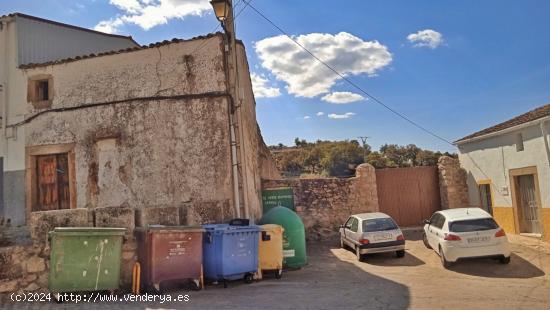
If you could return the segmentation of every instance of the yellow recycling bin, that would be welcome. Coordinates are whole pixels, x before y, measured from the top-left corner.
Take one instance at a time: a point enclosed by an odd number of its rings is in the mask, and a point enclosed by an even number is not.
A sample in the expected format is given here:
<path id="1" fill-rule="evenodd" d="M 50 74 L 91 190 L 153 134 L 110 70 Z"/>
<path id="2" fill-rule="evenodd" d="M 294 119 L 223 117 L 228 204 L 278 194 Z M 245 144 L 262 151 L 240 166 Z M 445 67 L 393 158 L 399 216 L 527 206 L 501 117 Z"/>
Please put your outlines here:
<path id="1" fill-rule="evenodd" d="M 261 236 L 259 239 L 259 261 L 258 274 L 260 279 L 264 276 L 261 274 L 265 271 L 275 273 L 275 278 L 279 279 L 282 277 L 283 261 L 283 232 L 284 230 L 282 226 L 274 224 L 266 224 L 260 226 L 261 230 Z"/>

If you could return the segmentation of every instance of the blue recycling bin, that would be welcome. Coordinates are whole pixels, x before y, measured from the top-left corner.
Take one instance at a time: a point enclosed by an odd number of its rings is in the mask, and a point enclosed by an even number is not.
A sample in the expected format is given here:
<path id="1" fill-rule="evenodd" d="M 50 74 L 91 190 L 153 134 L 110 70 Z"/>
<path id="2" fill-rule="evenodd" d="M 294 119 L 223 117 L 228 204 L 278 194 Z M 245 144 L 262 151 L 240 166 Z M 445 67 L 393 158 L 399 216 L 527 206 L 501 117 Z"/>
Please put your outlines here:
<path id="1" fill-rule="evenodd" d="M 202 227 L 205 229 L 203 241 L 203 260 L 204 276 L 207 281 L 223 281 L 224 287 L 227 287 L 228 281 L 242 279 L 247 283 L 252 283 L 254 274 L 258 269 L 258 251 L 260 227 L 255 225 L 243 226 L 234 226 L 226 224 L 209 224 Z"/>

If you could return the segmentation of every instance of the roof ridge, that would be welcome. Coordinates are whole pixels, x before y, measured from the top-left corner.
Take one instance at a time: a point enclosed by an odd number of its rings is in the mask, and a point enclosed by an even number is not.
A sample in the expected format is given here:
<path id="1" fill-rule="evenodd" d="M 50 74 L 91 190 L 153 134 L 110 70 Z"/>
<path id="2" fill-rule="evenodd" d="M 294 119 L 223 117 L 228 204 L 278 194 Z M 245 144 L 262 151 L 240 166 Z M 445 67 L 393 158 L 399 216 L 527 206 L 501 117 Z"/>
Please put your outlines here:
<path id="1" fill-rule="evenodd" d="M 55 25 L 74 29 L 111 37 L 115 37 L 120 38 L 129 39 L 138 46 L 140 45 L 133 39 L 131 35 L 126 36 L 124 35 L 115 34 L 107 33 L 87 28 L 75 25 L 65 23 L 52 20 L 39 17 L 26 14 L 24 13 L 16 12 L 0 16 L 0 18 L 7 17 L 13 17 L 17 16 L 38 21 Z"/>
<path id="2" fill-rule="evenodd" d="M 473 133 L 455 141 L 454 143 L 457 143 L 474 138 L 483 136 L 488 134 L 497 132 L 536 120 L 545 117 L 550 116 L 550 104 L 545 104 L 529 111 L 507 120 Z"/>

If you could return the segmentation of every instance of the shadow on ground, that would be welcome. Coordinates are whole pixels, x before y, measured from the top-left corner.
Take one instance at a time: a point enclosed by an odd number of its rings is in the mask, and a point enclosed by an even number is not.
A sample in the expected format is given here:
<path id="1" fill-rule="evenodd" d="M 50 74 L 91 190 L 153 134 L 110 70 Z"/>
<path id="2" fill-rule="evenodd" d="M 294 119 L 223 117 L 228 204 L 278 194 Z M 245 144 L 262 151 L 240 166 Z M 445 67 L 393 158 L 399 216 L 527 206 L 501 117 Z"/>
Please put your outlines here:
<path id="1" fill-rule="evenodd" d="M 544 276 L 545 272 L 526 260 L 515 254 L 511 254 L 511 262 L 507 265 L 503 265 L 498 262 L 498 260 L 488 258 L 486 259 L 472 259 L 459 261 L 449 268 L 449 270 L 459 273 L 475 276 L 497 278 L 511 278 L 524 279 Z"/>
<path id="2" fill-rule="evenodd" d="M 384 266 L 388 267 L 395 266 L 418 266 L 423 265 L 426 263 L 407 251 L 405 257 L 401 258 L 396 257 L 395 253 L 384 253 L 370 254 L 365 256 L 363 260 L 365 263 L 378 266 Z"/>
<path id="3" fill-rule="evenodd" d="M 278 280 L 270 277 L 251 284 L 244 284 L 242 280 L 230 283 L 229 288 L 224 289 L 222 285 L 209 285 L 203 290 L 198 292 L 186 290 L 173 291 L 170 295 L 175 297 L 179 294 L 189 294 L 189 302 L 150 302 L 86 303 L 86 309 L 202 309 L 347 309 L 407 309 L 410 304 L 410 293 L 407 286 L 372 274 L 363 270 L 352 261 L 344 261 L 335 256 L 331 251 L 331 243 L 308 243 L 308 253 L 309 264 L 299 270 L 284 272 L 282 279 Z M 63 303 L 65 304 L 46 303 L 40 305 L 42 309 L 82 309 L 82 304 Z M 0 306 L 3 309 L 28 309 L 30 304 L 11 304 Z"/>

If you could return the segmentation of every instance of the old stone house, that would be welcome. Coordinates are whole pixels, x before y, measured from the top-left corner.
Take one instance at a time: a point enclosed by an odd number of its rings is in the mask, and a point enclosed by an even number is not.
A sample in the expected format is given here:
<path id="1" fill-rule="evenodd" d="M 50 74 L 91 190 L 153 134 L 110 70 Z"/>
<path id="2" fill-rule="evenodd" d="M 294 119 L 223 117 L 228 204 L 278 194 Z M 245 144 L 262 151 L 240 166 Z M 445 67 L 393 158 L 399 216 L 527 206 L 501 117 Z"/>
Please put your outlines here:
<path id="1" fill-rule="evenodd" d="M 0 226 L 9 222 L 13 226 L 25 224 L 25 202 L 24 198 L 25 176 L 25 126 L 12 126 L 24 119 L 28 113 L 27 96 L 27 77 L 20 71 L 19 66 L 31 63 L 40 63 L 70 57 L 140 46 L 130 37 L 108 34 L 19 13 L 0 16 L 0 113 L 1 121 L 0 152 L 0 215 Z M 46 93 L 40 93 L 41 96 L 48 96 L 46 88 Z"/>
<path id="2" fill-rule="evenodd" d="M 550 103 L 506 121 L 475 133 L 456 141 L 459 151 L 459 157 L 461 165 L 466 171 L 470 205 L 481 207 L 492 213 L 501 226 L 508 232 L 534 235 L 542 238 L 546 241 L 550 241 L 550 111 Z"/>
<path id="3" fill-rule="evenodd" d="M 129 206 L 145 214 L 149 208 L 172 208 L 179 224 L 191 224 L 227 220 L 235 215 L 232 169 L 233 164 L 240 165 L 242 195 L 247 215 L 253 219 L 260 217 L 261 178 L 276 172 L 269 168 L 270 158 L 259 132 L 255 116 L 255 107 L 244 46 L 238 45 L 238 64 L 242 98 L 239 107 L 235 108 L 227 91 L 223 36 L 216 34 L 189 40 L 172 40 L 146 46 L 37 64 L 20 65 L 21 73 L 28 82 L 27 115 L 18 125 L 25 128 L 26 205 L 27 213 L 59 209 Z M 231 137 L 229 117 L 230 113 L 239 113 L 237 128 L 238 143 L 245 156 L 233 159 L 230 146 Z M 51 98 L 45 102 L 35 97 L 36 83 L 51 84 Z M 140 217 L 140 223 L 147 224 L 147 218 Z"/>

